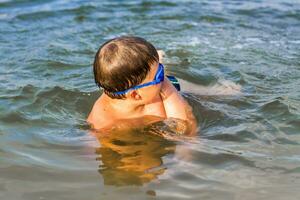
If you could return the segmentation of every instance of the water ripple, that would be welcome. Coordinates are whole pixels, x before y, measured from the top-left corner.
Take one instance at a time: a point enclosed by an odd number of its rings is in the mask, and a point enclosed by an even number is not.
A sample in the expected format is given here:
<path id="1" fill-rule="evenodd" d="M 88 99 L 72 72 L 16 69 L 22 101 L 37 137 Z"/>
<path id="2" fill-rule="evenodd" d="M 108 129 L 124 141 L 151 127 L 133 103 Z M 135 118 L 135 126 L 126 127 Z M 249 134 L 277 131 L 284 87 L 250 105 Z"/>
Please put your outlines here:
<path id="1" fill-rule="evenodd" d="M 160 0 L 148 1 L 135 0 L 127 1 L 49 1 L 33 0 L 15 1 L 1 0 L 0 5 L 0 181 L 0 190 L 5 199 L 40 199 L 44 198 L 69 199 L 82 199 L 88 195 L 107 199 L 130 198 L 132 193 L 137 198 L 178 199 L 182 198 L 201 199 L 294 199 L 300 195 L 295 185 L 299 185 L 300 117 L 299 23 L 300 3 L 293 0 L 228 1 L 224 2 L 218 0 L 206 1 Z M 114 37 L 127 34 L 142 36 L 166 52 L 165 64 L 169 73 L 196 85 L 209 86 L 225 80 L 240 84 L 243 93 L 239 96 L 198 95 L 196 86 L 192 92 L 183 91 L 184 98 L 191 104 L 201 130 L 194 139 L 170 141 L 157 135 L 136 132 L 131 134 L 127 133 L 111 138 L 96 138 L 90 134 L 85 120 L 94 102 L 100 94 L 93 80 L 92 63 L 94 55 L 100 44 Z M 159 125 L 156 130 L 165 128 Z"/>

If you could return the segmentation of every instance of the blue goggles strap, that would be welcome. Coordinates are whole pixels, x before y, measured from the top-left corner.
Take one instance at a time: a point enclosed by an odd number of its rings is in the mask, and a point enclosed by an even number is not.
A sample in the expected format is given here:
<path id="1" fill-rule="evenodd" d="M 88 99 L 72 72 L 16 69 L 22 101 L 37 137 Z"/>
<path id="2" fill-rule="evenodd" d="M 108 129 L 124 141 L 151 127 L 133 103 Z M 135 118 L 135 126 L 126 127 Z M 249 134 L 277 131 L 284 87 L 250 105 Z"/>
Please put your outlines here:
<path id="1" fill-rule="evenodd" d="M 139 85 L 135 86 L 123 91 L 114 92 L 113 94 L 117 95 L 121 95 L 125 94 L 130 91 L 133 90 L 139 89 L 147 86 L 154 85 L 161 83 L 164 79 L 164 68 L 162 64 L 160 63 L 159 62 L 159 67 L 157 72 L 155 76 L 155 79 L 153 81 L 149 82 Z"/>
<path id="2" fill-rule="evenodd" d="M 136 90 L 147 86 L 159 84 L 159 83 L 163 81 L 157 81 L 155 80 L 141 85 L 138 85 L 123 91 L 114 92 L 113 94 L 120 95 L 124 94 L 132 90 Z"/>

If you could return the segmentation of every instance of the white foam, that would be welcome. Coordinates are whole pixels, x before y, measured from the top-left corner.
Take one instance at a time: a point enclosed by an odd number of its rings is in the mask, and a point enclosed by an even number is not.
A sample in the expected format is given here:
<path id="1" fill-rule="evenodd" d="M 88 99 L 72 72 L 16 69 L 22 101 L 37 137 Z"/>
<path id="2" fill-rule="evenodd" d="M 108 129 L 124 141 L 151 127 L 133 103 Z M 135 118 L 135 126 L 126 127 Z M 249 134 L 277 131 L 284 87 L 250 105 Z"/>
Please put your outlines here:
<path id="1" fill-rule="evenodd" d="M 8 18 L 8 14 L 2 13 L 0 13 L 0 20 L 3 19 L 7 19 Z"/>
<path id="2" fill-rule="evenodd" d="M 292 41 L 288 41 L 291 43 L 296 44 L 300 44 L 300 40 L 296 40 Z"/>
<path id="3" fill-rule="evenodd" d="M 258 43 L 263 43 L 263 41 L 259 38 L 254 37 L 250 38 L 246 38 L 245 41 L 249 42 Z"/>
<path id="4" fill-rule="evenodd" d="M 235 45 L 231 48 L 237 49 L 241 49 L 245 46 L 241 44 L 237 44 Z"/>
<path id="5" fill-rule="evenodd" d="M 218 95 L 223 95 L 227 96 L 236 95 L 240 95 L 241 93 L 241 86 L 229 80 L 219 80 L 217 84 L 208 86 L 203 86 L 199 85 L 180 79 L 180 83 L 182 90 L 182 91 L 187 92 L 193 93 L 199 95 L 211 96 Z"/>
<path id="6" fill-rule="evenodd" d="M 201 44 L 201 42 L 199 38 L 195 37 L 193 37 L 192 39 L 191 37 L 190 45 L 195 46 L 199 44 Z"/>

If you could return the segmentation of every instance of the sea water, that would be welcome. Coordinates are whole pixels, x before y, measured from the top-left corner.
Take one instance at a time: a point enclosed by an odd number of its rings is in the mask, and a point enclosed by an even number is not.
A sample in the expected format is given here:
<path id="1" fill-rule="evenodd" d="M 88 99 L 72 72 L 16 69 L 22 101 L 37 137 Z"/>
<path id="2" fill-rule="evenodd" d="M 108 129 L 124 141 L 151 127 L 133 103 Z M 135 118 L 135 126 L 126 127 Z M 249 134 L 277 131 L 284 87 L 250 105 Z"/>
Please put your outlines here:
<path id="1" fill-rule="evenodd" d="M 20 1 L 0 0 L 0 199 L 21 199 L 25 200 L 46 199 L 192 199 L 299 199 L 300 169 L 300 2 L 296 0 L 252 0 L 248 1 L 220 0 L 172 0 L 89 1 L 77 0 L 26 0 Z M 94 83 L 92 71 L 93 58 L 100 44 L 107 40 L 120 35 L 135 35 L 143 37 L 166 52 L 165 64 L 171 74 L 188 83 L 200 86 L 209 86 L 225 80 L 241 86 L 241 95 L 205 95 L 195 92 L 181 91 L 184 97 L 193 108 L 200 130 L 192 140 L 172 140 L 150 133 L 156 130 L 165 128 L 162 124 L 141 130 L 99 138 L 93 136 L 86 125 L 85 120 L 94 102 L 101 93 Z"/>

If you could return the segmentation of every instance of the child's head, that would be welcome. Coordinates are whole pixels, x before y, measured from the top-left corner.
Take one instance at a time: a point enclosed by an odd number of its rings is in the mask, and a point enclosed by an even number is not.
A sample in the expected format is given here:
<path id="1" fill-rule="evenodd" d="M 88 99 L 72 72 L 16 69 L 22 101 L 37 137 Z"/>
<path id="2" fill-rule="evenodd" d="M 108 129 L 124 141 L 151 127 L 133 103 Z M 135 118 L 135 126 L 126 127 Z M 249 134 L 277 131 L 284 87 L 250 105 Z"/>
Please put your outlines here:
<path id="1" fill-rule="evenodd" d="M 145 40 L 138 37 L 133 37 L 125 36 L 123 37 L 119 37 L 108 41 L 101 46 L 96 54 L 94 62 L 94 76 L 96 84 L 100 87 L 103 88 L 105 93 L 110 97 L 116 99 L 124 99 L 126 96 L 126 94 L 115 94 L 116 92 L 123 91 L 147 81 L 147 79 L 152 80 L 156 73 L 159 60 L 158 54 L 154 46 Z"/>

